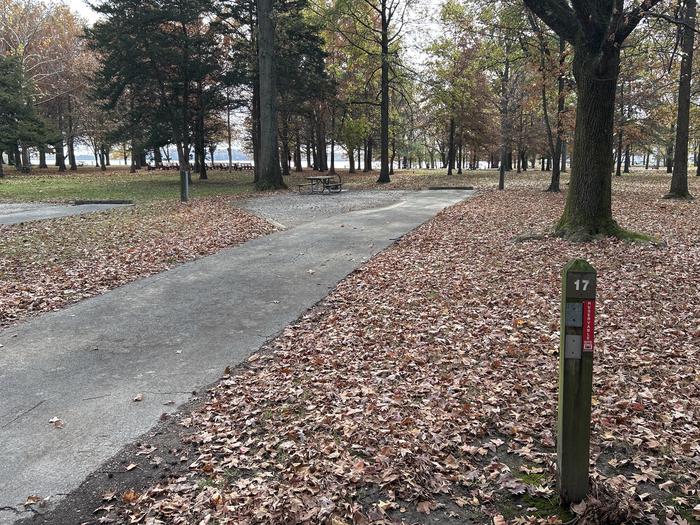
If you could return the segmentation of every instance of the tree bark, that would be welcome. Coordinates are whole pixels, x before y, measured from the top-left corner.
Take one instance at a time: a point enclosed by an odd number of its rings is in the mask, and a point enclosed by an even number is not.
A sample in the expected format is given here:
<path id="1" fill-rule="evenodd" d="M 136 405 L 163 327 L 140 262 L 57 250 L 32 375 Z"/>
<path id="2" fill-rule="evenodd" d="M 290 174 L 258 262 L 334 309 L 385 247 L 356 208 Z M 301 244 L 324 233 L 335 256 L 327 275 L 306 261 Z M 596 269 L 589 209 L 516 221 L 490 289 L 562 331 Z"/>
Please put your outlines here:
<path id="1" fill-rule="evenodd" d="M 281 119 L 282 121 L 281 142 L 282 150 L 282 177 L 289 176 L 290 172 L 289 167 L 290 166 L 289 161 L 290 154 L 289 141 L 289 132 L 288 117 L 283 114 Z"/>
<path id="2" fill-rule="evenodd" d="M 560 234 L 573 239 L 586 240 L 596 235 L 619 234 L 619 229 L 612 216 L 612 195 L 611 186 L 613 138 L 616 87 L 619 73 L 619 47 L 612 51 L 605 64 L 600 64 L 600 57 L 588 50 L 584 44 L 576 46 L 573 68 L 577 88 L 578 102 L 570 185 L 564 212 L 557 229 Z"/>
<path id="3" fill-rule="evenodd" d="M 68 140 L 68 154 L 70 169 L 70 171 L 77 171 L 77 165 L 76 161 L 74 145 L 75 141 L 75 134 L 72 110 L 71 97 L 72 96 L 68 95 Z"/>
<path id="4" fill-rule="evenodd" d="M 557 80 L 557 106 L 556 137 L 552 154 L 552 174 L 548 191 L 555 192 L 560 192 L 560 177 L 561 179 L 563 140 L 562 142 L 563 130 L 562 115 L 564 110 L 565 84 L 564 71 L 565 49 L 565 43 L 564 39 L 560 37 L 559 42 L 559 66 Z"/>
<path id="5" fill-rule="evenodd" d="M 390 183 L 389 162 L 389 107 L 390 103 L 389 80 L 389 21 L 387 15 L 387 0 L 381 0 L 381 106 L 380 147 L 380 174 L 377 183 Z"/>
<path id="6" fill-rule="evenodd" d="M 672 172 L 672 178 L 670 191 L 667 197 L 682 198 L 690 197 L 688 186 L 688 150 L 690 106 L 692 68 L 695 32 L 696 12 L 696 0 L 685 0 L 685 12 L 682 41 L 682 57 L 680 73 L 678 96 L 677 121 L 675 145 L 675 160 Z"/>
<path id="7" fill-rule="evenodd" d="M 273 10 L 273 0 L 257 0 L 258 16 L 258 51 L 260 90 L 260 168 L 259 179 L 256 185 L 259 190 L 277 189 L 285 187 L 280 168 L 277 140 L 277 109 L 275 73 L 275 30 L 272 18 Z"/>
<path id="8" fill-rule="evenodd" d="M 332 174 L 336 174 L 335 167 L 335 136 L 336 132 L 335 125 L 336 127 L 335 116 L 335 108 L 332 108 L 331 113 L 331 151 L 330 164 L 330 168 L 329 172 Z"/>
<path id="9" fill-rule="evenodd" d="M 199 164 L 198 168 L 200 180 L 208 180 L 206 160 L 205 137 L 204 101 L 202 81 L 201 80 L 196 82 L 197 110 L 196 140 L 199 160 Z"/>
<path id="10" fill-rule="evenodd" d="M 39 147 L 39 168 L 42 169 L 47 169 L 48 167 L 46 161 L 46 149 L 43 145 Z"/>
<path id="11" fill-rule="evenodd" d="M 449 123 L 448 150 L 447 169 L 448 167 L 447 174 L 448 176 L 453 174 L 455 163 L 455 121 L 454 117 L 451 117 Z"/>
<path id="12" fill-rule="evenodd" d="M 500 142 L 499 183 L 498 190 L 504 190 L 505 184 L 505 174 L 506 168 L 509 127 L 508 120 L 508 88 L 510 76 L 510 65 L 508 57 L 509 49 L 507 45 L 506 50 L 506 60 L 502 77 L 501 82 L 500 119 Z"/>
<path id="13" fill-rule="evenodd" d="M 295 153 L 294 158 L 295 168 L 295 172 L 303 172 L 302 163 L 302 158 L 301 147 L 300 134 L 298 128 L 295 133 Z"/>

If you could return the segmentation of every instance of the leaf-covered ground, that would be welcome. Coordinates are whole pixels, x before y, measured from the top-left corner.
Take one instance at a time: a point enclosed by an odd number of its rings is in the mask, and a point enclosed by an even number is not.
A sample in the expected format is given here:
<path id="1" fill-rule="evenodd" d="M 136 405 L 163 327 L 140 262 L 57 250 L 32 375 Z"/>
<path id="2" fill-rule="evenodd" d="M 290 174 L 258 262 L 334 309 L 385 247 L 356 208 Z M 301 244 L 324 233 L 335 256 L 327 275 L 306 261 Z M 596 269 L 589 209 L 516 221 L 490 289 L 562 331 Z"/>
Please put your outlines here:
<path id="1" fill-rule="evenodd" d="M 180 474 L 142 493 L 121 493 L 95 515 L 104 522 L 273 524 L 464 523 L 562 523 L 578 516 L 578 523 L 696 523 L 700 515 L 700 279 L 700 228 L 697 202 L 661 201 L 668 180 L 635 177 L 615 184 L 615 213 L 624 226 L 663 238 L 665 245 L 646 245 L 607 240 L 581 245 L 550 238 L 515 243 L 516 235 L 547 232 L 563 207 L 563 196 L 542 193 L 543 180 L 530 176 L 515 189 L 502 193 L 489 190 L 446 211 L 375 258 L 339 285 L 323 305 L 311 312 L 240 369 L 223 377 L 201 409 L 184 416 L 182 424 L 191 428 L 200 457 Z M 592 443 L 593 497 L 572 509 L 558 509 L 554 471 L 560 269 L 573 257 L 586 257 L 599 271 L 599 321 L 595 365 Z"/>
<path id="2" fill-rule="evenodd" d="M 211 254 L 225 247 L 232 246 L 272 231 L 271 224 L 244 211 L 234 208 L 228 198 L 197 199 L 188 205 L 166 202 L 150 203 L 131 208 L 58 219 L 7 226 L 0 225 L 0 328 L 36 313 L 56 310 L 85 298 L 99 294 L 139 278 L 163 271 L 175 264 Z"/>

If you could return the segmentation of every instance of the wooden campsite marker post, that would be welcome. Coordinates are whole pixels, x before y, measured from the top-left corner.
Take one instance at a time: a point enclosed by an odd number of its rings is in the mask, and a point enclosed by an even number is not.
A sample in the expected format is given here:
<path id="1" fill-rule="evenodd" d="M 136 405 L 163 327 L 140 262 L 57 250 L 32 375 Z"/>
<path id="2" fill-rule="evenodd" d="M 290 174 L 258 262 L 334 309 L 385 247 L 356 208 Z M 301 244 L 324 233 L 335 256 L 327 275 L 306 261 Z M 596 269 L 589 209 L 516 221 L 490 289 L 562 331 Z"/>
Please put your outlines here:
<path id="1" fill-rule="evenodd" d="M 577 259 L 568 263 L 564 269 L 562 283 L 560 362 L 557 451 L 560 496 L 563 503 L 578 503 L 588 495 L 593 353 L 594 347 L 595 305 L 597 277 L 595 269 L 586 261 Z"/>

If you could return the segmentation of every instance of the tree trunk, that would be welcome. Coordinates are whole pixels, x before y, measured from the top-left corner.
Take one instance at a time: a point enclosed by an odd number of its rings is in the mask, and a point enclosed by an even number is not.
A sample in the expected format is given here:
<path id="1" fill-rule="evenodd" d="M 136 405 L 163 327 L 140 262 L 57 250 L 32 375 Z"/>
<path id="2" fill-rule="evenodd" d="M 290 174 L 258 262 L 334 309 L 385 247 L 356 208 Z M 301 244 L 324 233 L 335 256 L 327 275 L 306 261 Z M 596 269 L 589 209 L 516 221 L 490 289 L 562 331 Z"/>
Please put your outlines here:
<path id="1" fill-rule="evenodd" d="M 39 168 L 42 169 L 46 169 L 48 168 L 46 160 L 46 149 L 43 145 L 39 147 Z"/>
<path id="2" fill-rule="evenodd" d="M 317 167 L 319 171 L 324 172 L 328 170 L 327 148 L 326 125 L 323 111 L 319 110 L 318 112 L 315 112 L 316 134 L 317 141 L 316 148 L 318 160 Z"/>
<path id="3" fill-rule="evenodd" d="M 455 121 L 454 117 L 451 117 L 449 123 L 448 150 L 447 169 L 448 167 L 447 174 L 448 176 L 453 174 L 455 163 Z"/>
<path id="4" fill-rule="evenodd" d="M 508 119 L 508 88 L 510 73 L 510 66 L 508 58 L 509 50 L 507 46 L 506 51 L 506 60 L 501 81 L 500 120 L 500 143 L 499 184 L 498 186 L 499 190 L 504 190 L 505 184 L 505 176 L 507 156 L 507 146 L 509 142 L 508 137 L 509 130 Z"/>
<path id="5" fill-rule="evenodd" d="M 276 189 L 285 187 L 280 168 L 277 143 L 277 109 L 275 73 L 275 30 L 272 17 L 273 13 L 273 0 L 257 0 L 258 16 L 258 49 L 260 92 L 260 168 L 259 179 L 256 185 L 258 190 Z"/>
<path id="6" fill-rule="evenodd" d="M 623 139 L 623 132 L 622 128 L 619 128 L 617 136 L 617 140 L 618 140 L 616 152 L 616 169 L 615 173 L 617 177 L 621 176 L 622 157 Z"/>
<path id="7" fill-rule="evenodd" d="M 231 113 L 230 92 L 228 88 L 226 90 L 226 99 L 227 103 L 226 108 L 227 140 L 228 171 L 231 171 L 233 163 L 232 152 L 232 136 L 231 117 Z"/>
<path id="8" fill-rule="evenodd" d="M 389 75 L 389 20 L 387 14 L 387 0 L 381 0 L 381 107 L 380 152 L 380 174 L 377 183 L 390 183 L 389 162 L 389 112 L 390 108 Z"/>
<path id="9" fill-rule="evenodd" d="M 674 151 L 674 138 L 671 138 L 667 146 L 666 163 L 666 170 L 670 175 L 673 171 L 674 161 L 675 152 Z M 675 138 L 675 123 L 671 125 L 671 136 Z"/>
<path id="10" fill-rule="evenodd" d="M 626 173 L 630 173 L 630 147 L 628 143 L 625 147 L 624 156 L 624 168 L 623 172 Z"/>
<path id="11" fill-rule="evenodd" d="M 290 166 L 289 159 L 290 155 L 289 140 L 289 132 L 288 117 L 283 114 L 281 118 L 282 122 L 281 144 L 282 148 L 282 177 L 289 176 L 290 172 L 289 167 Z"/>
<path id="12" fill-rule="evenodd" d="M 202 81 L 201 80 L 196 83 L 197 89 L 196 93 L 197 99 L 197 117 L 196 134 L 196 138 L 199 160 L 199 180 L 208 180 L 206 158 L 205 138 L 204 135 L 205 131 L 204 108 L 203 106 L 204 102 Z"/>
<path id="13" fill-rule="evenodd" d="M 70 169 L 72 171 L 77 171 L 77 166 L 74 147 L 75 138 L 75 134 L 72 110 L 71 96 L 68 95 L 68 139 L 68 154 Z"/>
<path id="14" fill-rule="evenodd" d="M 23 165 L 22 158 L 19 146 L 16 142 L 14 145 L 13 143 L 13 155 L 15 170 L 19 171 L 23 171 Z"/>
<path id="15" fill-rule="evenodd" d="M 295 133 L 295 153 L 294 158 L 295 168 L 295 172 L 303 172 L 302 163 L 302 156 L 301 149 L 300 134 L 298 128 Z"/>
<path id="16" fill-rule="evenodd" d="M 365 161 L 364 172 L 371 172 L 373 168 L 372 166 L 373 144 L 373 140 L 371 136 L 367 140 L 365 154 Z"/>
<path id="17" fill-rule="evenodd" d="M 336 173 L 335 168 L 335 136 L 336 132 L 335 127 L 335 107 L 331 111 L 331 148 L 330 171 L 331 175 Z"/>
<path id="18" fill-rule="evenodd" d="M 353 148 L 348 148 L 349 173 L 356 173 L 355 163 L 354 150 Z"/>
<path id="19" fill-rule="evenodd" d="M 254 176 L 254 181 L 256 185 L 259 182 L 260 166 L 260 85 L 259 80 L 257 77 L 253 83 L 252 112 L 251 135 L 253 150 Z"/>
<path id="20" fill-rule="evenodd" d="M 21 152 L 22 164 L 23 165 L 22 170 L 23 173 L 31 173 L 31 159 L 29 154 L 29 150 L 28 146 L 24 145 L 23 144 Z"/>
<path id="21" fill-rule="evenodd" d="M 573 239 L 586 240 L 596 235 L 616 235 L 621 231 L 612 217 L 612 195 L 611 186 L 613 139 L 616 88 L 619 71 L 619 47 L 615 50 L 605 66 L 600 65 L 595 56 L 591 56 L 584 44 L 576 46 L 573 69 L 576 82 L 578 101 L 570 185 L 564 212 L 557 228 L 559 234 Z"/>
<path id="22" fill-rule="evenodd" d="M 685 0 L 685 25 L 682 29 L 683 33 L 682 42 L 682 57 L 679 82 L 676 135 L 675 146 L 675 161 L 672 172 L 672 178 L 670 191 L 667 197 L 684 198 L 690 197 L 688 186 L 688 145 L 692 68 L 696 14 L 696 0 Z"/>
<path id="23" fill-rule="evenodd" d="M 562 138 L 563 134 L 563 130 L 562 115 L 564 110 L 565 84 L 564 71 L 565 49 L 565 42 L 563 38 L 559 38 L 559 70 L 557 82 L 557 107 L 556 136 L 552 153 L 552 171 L 550 183 L 549 192 L 560 192 L 560 179 L 563 144 Z M 543 97 L 547 95 L 543 94 Z"/>
<path id="24" fill-rule="evenodd" d="M 560 171 L 564 174 L 567 170 L 567 143 L 566 141 L 562 141 L 561 158 L 561 164 Z"/>
<path id="25" fill-rule="evenodd" d="M 463 150 L 462 141 L 460 137 L 460 141 L 457 150 L 457 165 L 458 169 L 457 173 L 461 175 L 462 173 L 463 175 Z"/>

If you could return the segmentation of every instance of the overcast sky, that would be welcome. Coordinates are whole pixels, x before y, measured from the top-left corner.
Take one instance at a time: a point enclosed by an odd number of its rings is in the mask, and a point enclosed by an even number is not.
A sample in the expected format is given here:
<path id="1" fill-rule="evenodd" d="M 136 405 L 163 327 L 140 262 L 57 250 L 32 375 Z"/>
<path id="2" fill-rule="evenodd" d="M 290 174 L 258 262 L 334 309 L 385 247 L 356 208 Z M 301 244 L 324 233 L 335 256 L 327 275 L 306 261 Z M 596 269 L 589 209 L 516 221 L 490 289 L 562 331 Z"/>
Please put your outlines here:
<path id="1" fill-rule="evenodd" d="M 77 12 L 80 16 L 84 18 L 89 22 L 94 22 L 96 15 L 84 0 L 66 0 L 67 5 L 73 10 Z"/>
<path id="2" fill-rule="evenodd" d="M 409 19 L 412 19 L 413 23 L 420 22 L 424 31 L 415 31 L 415 35 L 422 41 L 425 36 L 425 29 L 431 25 L 430 19 L 436 15 L 442 0 L 419 0 L 411 11 Z M 96 14 L 89 6 L 85 0 L 65 0 L 68 6 L 79 14 L 90 23 L 94 22 L 96 18 Z M 409 30 L 415 30 L 415 27 L 410 27 Z M 413 38 L 408 40 L 414 40 Z"/>

